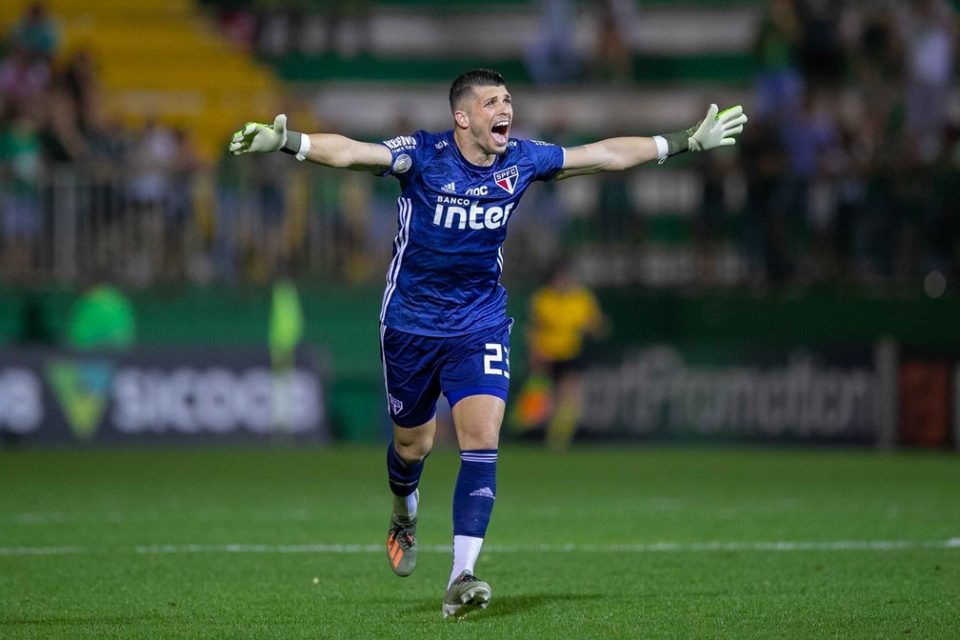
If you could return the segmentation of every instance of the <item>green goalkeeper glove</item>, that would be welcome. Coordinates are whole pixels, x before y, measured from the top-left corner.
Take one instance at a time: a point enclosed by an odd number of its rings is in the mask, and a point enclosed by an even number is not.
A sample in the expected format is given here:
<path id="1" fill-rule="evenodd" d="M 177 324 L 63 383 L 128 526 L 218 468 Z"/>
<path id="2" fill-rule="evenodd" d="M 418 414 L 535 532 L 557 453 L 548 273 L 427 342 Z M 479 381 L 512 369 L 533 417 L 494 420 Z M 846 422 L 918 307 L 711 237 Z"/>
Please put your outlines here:
<path id="1" fill-rule="evenodd" d="M 272 126 L 253 122 L 247 122 L 242 129 L 234 133 L 228 149 L 235 155 L 253 152 L 275 152 L 282 148 L 287 141 L 288 136 L 286 126 L 286 114 L 278 114 Z"/>
<path id="2" fill-rule="evenodd" d="M 668 134 L 663 136 L 667 143 L 667 153 L 662 159 L 688 150 L 695 151 L 704 151 L 718 147 L 735 145 L 736 141 L 734 137 L 742 132 L 744 123 L 748 120 L 740 105 L 726 109 L 718 114 L 718 108 L 716 104 L 711 104 L 704 119 L 696 125 L 685 130 Z"/>
<path id="3" fill-rule="evenodd" d="M 287 129 L 286 124 L 287 118 L 285 114 L 278 114 L 272 126 L 259 123 L 247 122 L 241 130 L 234 133 L 228 149 L 235 155 L 253 152 L 270 152 L 281 151 L 295 156 L 299 160 L 303 161 L 310 149 L 310 139 L 308 135 Z"/>
<path id="4" fill-rule="evenodd" d="M 747 117 L 743 112 L 742 106 L 738 105 L 727 109 L 718 114 L 718 108 L 716 104 L 711 104 L 706 117 L 688 140 L 690 150 L 695 151 L 707 150 L 722 146 L 733 146 L 736 142 L 734 137 L 743 131 L 743 124 L 747 122 Z"/>

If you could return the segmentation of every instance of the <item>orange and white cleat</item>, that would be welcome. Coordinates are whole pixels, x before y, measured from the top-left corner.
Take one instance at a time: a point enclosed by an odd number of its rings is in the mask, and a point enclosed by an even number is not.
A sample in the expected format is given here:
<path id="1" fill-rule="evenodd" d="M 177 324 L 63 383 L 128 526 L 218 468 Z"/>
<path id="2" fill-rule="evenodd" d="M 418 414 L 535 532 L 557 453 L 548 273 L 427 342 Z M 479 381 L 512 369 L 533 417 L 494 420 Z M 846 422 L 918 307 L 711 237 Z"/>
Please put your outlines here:
<path id="1" fill-rule="evenodd" d="M 393 572 L 398 576 L 405 577 L 411 575 L 416 566 L 417 558 L 417 543 L 415 535 L 416 531 L 417 518 L 404 518 L 392 513 L 386 546 L 388 561 Z"/>

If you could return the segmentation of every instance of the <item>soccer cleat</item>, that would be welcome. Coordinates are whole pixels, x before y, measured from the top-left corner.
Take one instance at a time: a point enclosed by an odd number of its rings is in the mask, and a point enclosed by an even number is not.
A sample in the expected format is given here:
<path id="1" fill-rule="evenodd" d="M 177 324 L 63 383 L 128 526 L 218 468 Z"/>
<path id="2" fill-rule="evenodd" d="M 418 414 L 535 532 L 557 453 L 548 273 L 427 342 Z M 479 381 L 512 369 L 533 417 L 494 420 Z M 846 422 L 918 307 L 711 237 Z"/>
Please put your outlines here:
<path id="1" fill-rule="evenodd" d="M 416 517 L 409 519 L 392 515 L 386 546 L 388 560 L 391 568 L 396 575 L 403 577 L 409 576 L 415 569 L 417 560 L 416 523 Z"/>
<path id="2" fill-rule="evenodd" d="M 475 577 L 467 571 L 463 571 L 453 582 L 448 589 L 445 596 L 442 609 L 444 619 L 452 616 L 459 618 L 476 609 L 485 609 L 488 605 L 491 598 L 491 590 L 489 585 Z"/>

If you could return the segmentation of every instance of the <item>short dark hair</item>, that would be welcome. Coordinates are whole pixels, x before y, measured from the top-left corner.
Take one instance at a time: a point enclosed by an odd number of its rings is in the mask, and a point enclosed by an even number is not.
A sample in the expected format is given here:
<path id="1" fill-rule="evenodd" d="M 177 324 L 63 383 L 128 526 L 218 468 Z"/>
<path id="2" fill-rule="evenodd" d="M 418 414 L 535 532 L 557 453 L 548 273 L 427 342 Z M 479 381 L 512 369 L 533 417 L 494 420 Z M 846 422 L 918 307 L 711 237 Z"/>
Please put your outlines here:
<path id="1" fill-rule="evenodd" d="M 505 81 L 501 74 L 493 70 L 480 68 L 468 71 L 462 74 L 454 80 L 451 86 L 449 96 L 450 106 L 452 111 L 456 111 L 456 106 L 465 95 L 472 91 L 473 87 L 486 86 L 505 86 Z"/>

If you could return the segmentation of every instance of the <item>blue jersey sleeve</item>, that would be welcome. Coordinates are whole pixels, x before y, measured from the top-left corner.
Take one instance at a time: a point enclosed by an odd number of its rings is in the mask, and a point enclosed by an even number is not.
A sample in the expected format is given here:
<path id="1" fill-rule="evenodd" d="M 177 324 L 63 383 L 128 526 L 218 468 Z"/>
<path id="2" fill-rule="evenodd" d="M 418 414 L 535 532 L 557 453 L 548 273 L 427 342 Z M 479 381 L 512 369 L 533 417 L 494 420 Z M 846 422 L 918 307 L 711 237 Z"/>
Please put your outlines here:
<path id="1" fill-rule="evenodd" d="M 522 140 L 520 142 L 526 155 L 532 160 L 536 173 L 534 180 L 548 181 L 563 169 L 564 151 L 562 147 L 549 143 L 536 140 Z"/>
<path id="2" fill-rule="evenodd" d="M 382 142 L 391 152 L 392 159 L 390 167 L 380 175 L 392 175 L 403 182 L 419 171 L 422 157 L 430 146 L 429 133 L 423 130 L 419 130 L 410 135 L 404 135 L 389 139 Z"/>

